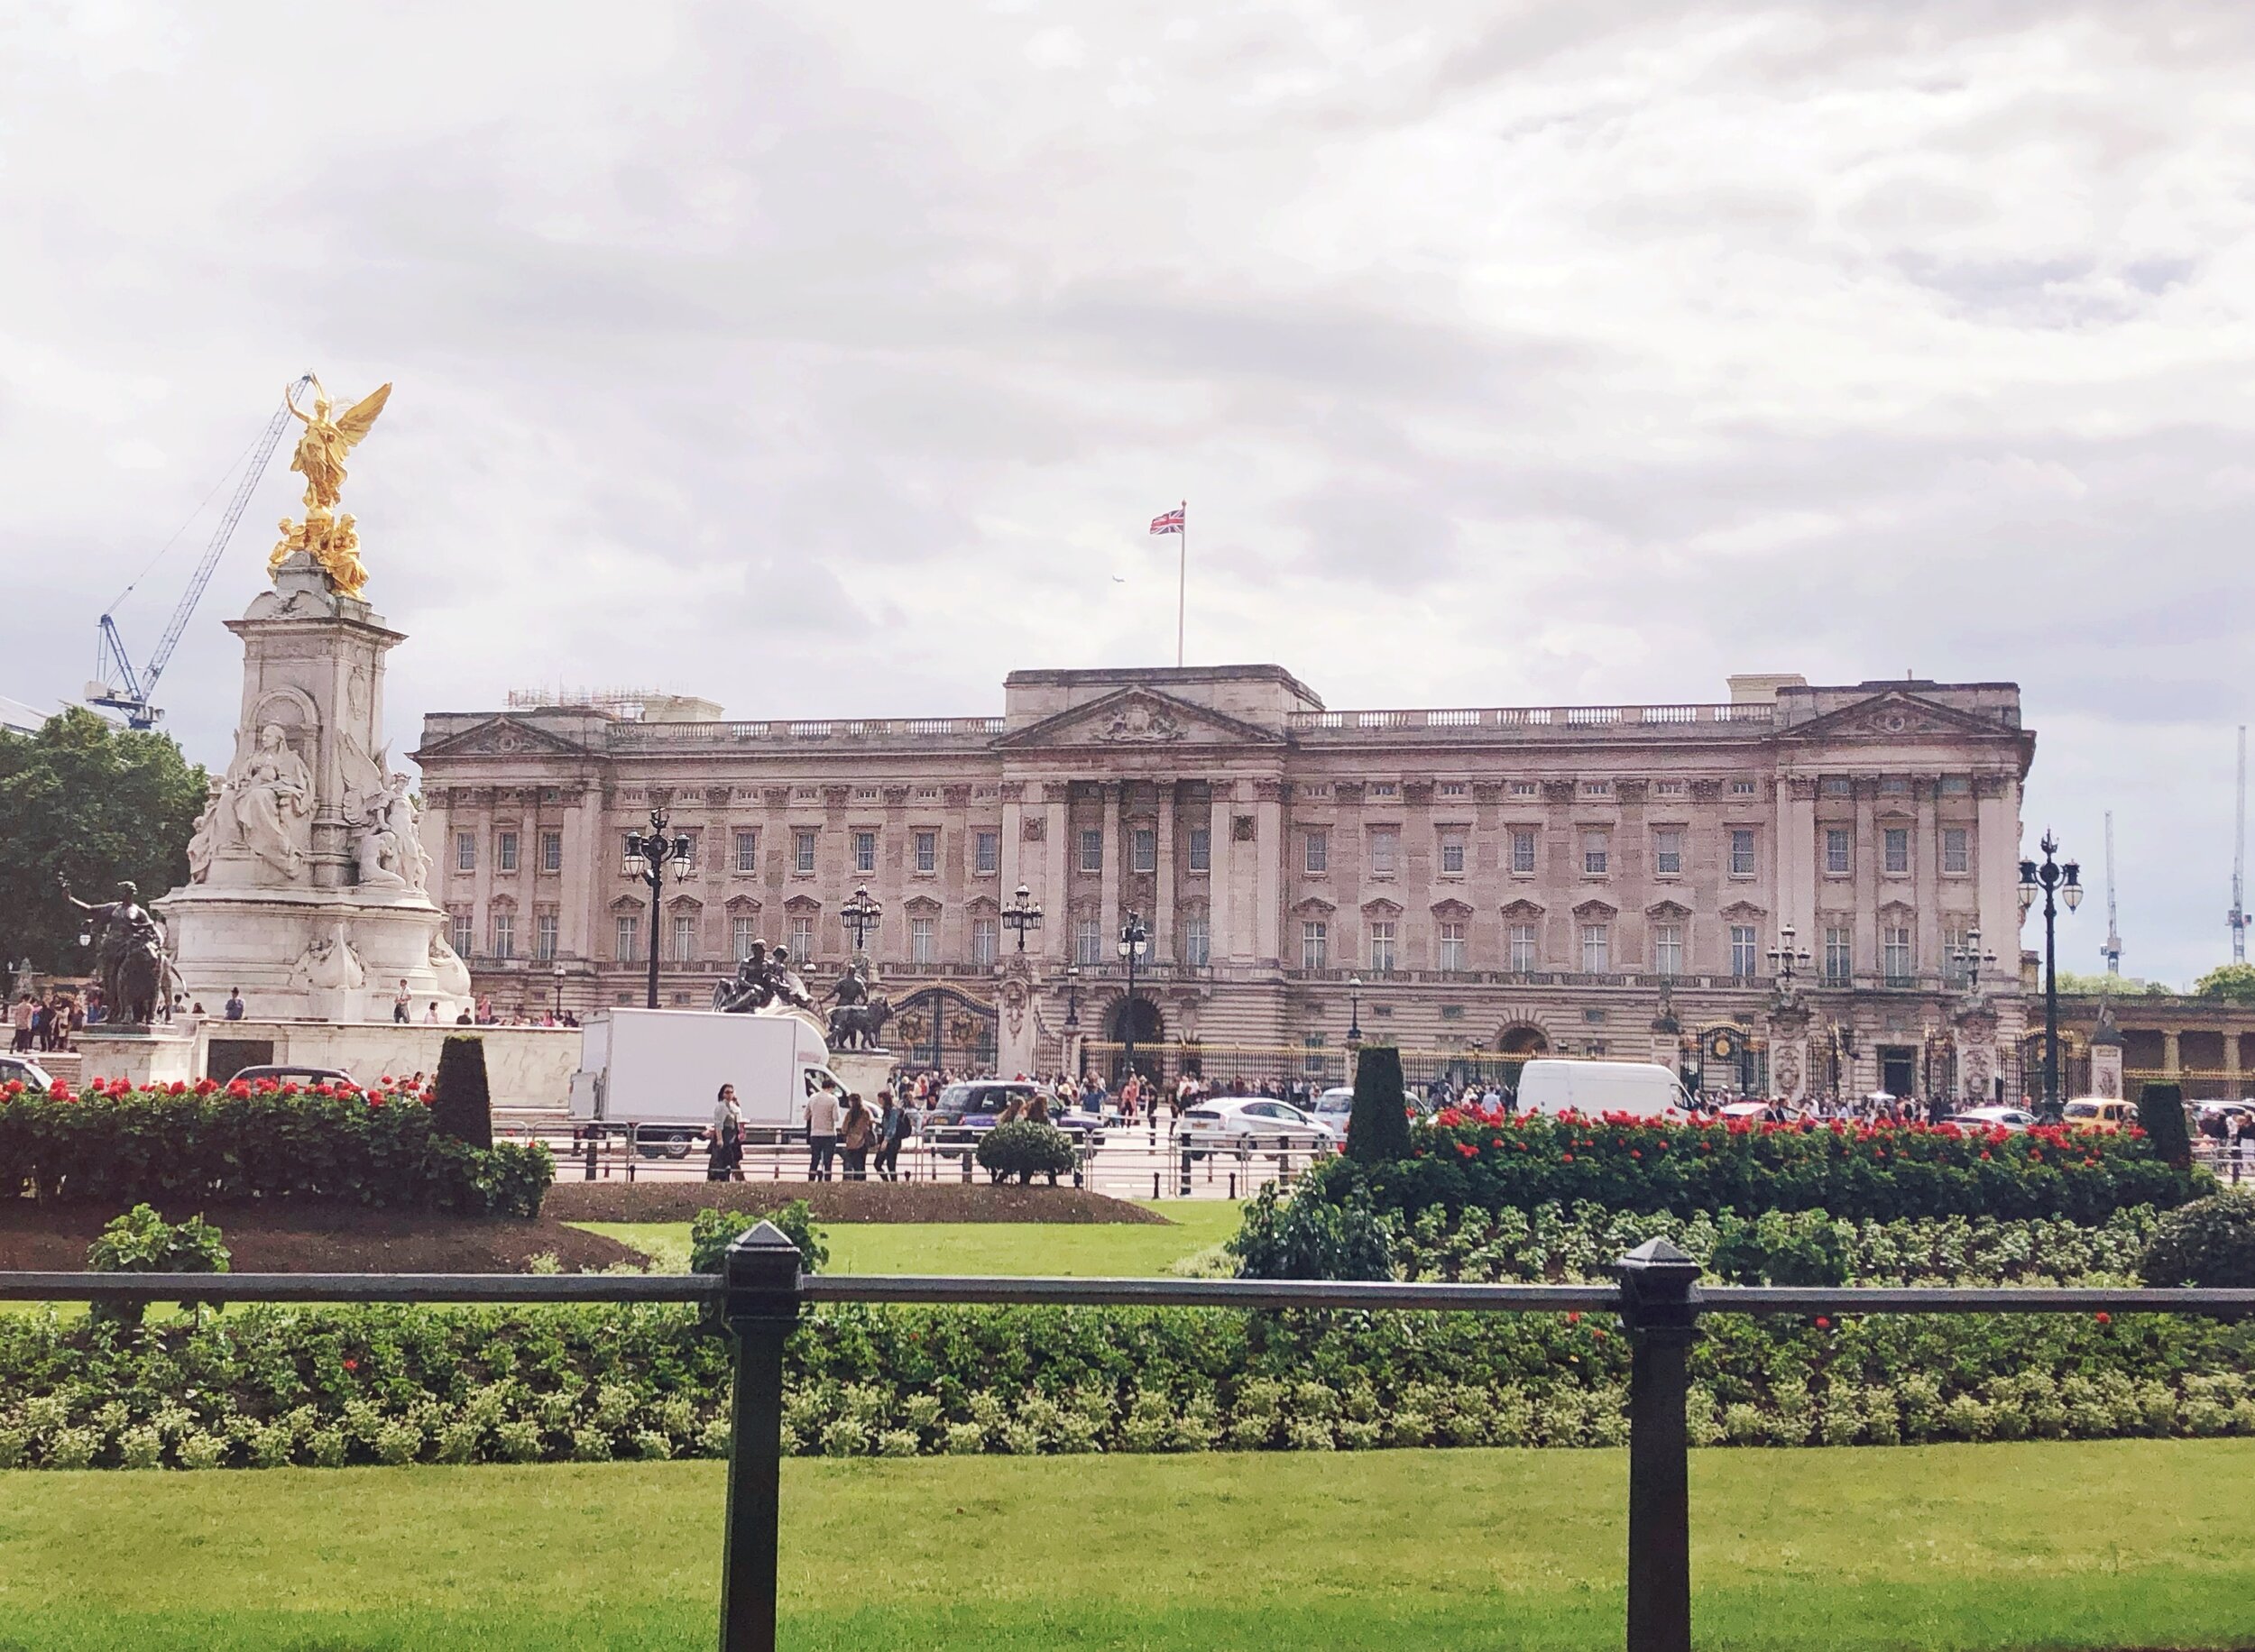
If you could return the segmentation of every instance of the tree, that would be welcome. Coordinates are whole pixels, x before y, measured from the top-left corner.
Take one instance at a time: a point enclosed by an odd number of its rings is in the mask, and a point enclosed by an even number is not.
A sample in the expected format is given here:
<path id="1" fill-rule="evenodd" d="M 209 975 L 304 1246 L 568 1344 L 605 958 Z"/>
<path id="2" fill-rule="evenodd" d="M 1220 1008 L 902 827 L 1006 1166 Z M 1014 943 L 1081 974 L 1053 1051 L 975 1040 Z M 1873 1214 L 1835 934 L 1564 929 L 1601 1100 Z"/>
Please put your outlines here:
<path id="1" fill-rule="evenodd" d="M 64 901 L 57 881 L 67 876 L 85 900 L 108 900 L 121 879 L 136 883 L 144 904 L 187 881 L 187 846 L 207 796 L 206 770 L 188 763 L 170 736 L 121 729 L 81 706 L 51 717 L 35 736 L 0 733 L 0 960 L 11 966 L 26 958 L 43 972 L 78 972 L 88 965 L 77 945 L 80 915 Z"/>
<path id="2" fill-rule="evenodd" d="M 488 1151 L 492 1145 L 489 1081 L 482 1037 L 452 1033 L 444 1040 L 436 1075 L 431 1123 L 437 1132 Z"/>
<path id="3" fill-rule="evenodd" d="M 2232 963 L 2219 966 L 2200 977 L 2194 988 L 2196 996 L 2227 1000 L 2245 1004 L 2255 1004 L 2255 964 Z"/>
<path id="4" fill-rule="evenodd" d="M 2098 996 L 2103 994 L 2117 999 L 2139 996 L 2175 996 L 2177 990 L 2165 983 L 2149 981 L 2132 977 L 2079 973 L 2061 968 L 2057 975 L 2057 991 L 2064 995 Z"/>
<path id="5" fill-rule="evenodd" d="M 1349 1158 L 1362 1163 L 1379 1163 L 1408 1158 L 1411 1145 L 1406 1110 L 1407 1106 L 1399 1050 L 1391 1046 L 1366 1045 L 1358 1051 L 1352 1102 L 1349 1114 L 1347 1150 Z"/>

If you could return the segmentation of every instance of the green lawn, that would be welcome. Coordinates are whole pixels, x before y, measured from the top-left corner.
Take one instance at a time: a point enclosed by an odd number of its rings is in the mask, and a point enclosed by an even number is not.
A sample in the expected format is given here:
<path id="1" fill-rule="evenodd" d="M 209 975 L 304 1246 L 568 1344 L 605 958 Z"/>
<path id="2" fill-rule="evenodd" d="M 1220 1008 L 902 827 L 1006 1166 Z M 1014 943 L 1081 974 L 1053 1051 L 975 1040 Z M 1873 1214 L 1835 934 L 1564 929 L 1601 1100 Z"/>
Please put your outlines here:
<path id="1" fill-rule="evenodd" d="M 1175 1200 L 1145 1204 L 1170 1217 L 1169 1225 L 1118 1224 L 833 1224 L 819 1229 L 831 1253 L 827 1271 L 833 1273 L 1030 1275 L 1139 1277 L 1163 1274 L 1178 1260 L 1227 1240 L 1238 1227 L 1242 1205 L 1220 1200 Z M 686 1224 L 584 1224 L 573 1225 L 618 1240 L 649 1255 L 662 1271 L 687 1268 L 689 1226 Z"/>
<path id="2" fill-rule="evenodd" d="M 831 1649 L 1104 1647 L 1137 1652 L 1307 1652 L 1308 1647 L 1607 1647 L 1620 1645 L 1624 1457 L 1619 1452 L 1432 1452 L 787 1463 L 784 1478 L 786 1646 Z M 711 1644 L 722 1487 L 721 1465 L 701 1463 L 568 1466 L 0 1475 L 0 1648 L 240 1652 L 583 1648 L 621 1652 Z M 1703 1452 L 1693 1456 L 1696 1617 L 1701 1647 L 1921 1649 L 2234 1646 L 2255 1640 L 2255 1440 Z"/>

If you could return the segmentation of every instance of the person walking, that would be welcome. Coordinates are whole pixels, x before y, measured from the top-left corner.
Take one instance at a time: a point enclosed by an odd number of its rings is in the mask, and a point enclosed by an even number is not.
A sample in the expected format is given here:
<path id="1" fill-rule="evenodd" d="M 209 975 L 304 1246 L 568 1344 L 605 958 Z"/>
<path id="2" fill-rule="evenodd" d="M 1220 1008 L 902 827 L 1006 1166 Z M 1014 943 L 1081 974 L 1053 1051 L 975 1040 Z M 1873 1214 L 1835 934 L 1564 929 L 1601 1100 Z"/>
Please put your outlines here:
<path id="1" fill-rule="evenodd" d="M 913 1131 L 912 1115 L 907 1108 L 899 1105 L 889 1088 L 879 1092 L 879 1112 L 877 1123 L 877 1148 L 875 1166 L 880 1179 L 895 1182 L 899 1179 L 898 1162 L 899 1154 L 907 1138 Z"/>
<path id="2" fill-rule="evenodd" d="M 839 1145 L 843 1162 L 843 1180 L 866 1181 L 869 1153 L 877 1135 L 875 1124 L 859 1092 L 849 1095 L 841 1125 Z"/>
<path id="3" fill-rule="evenodd" d="M 718 1089 L 712 1127 L 708 1133 L 709 1154 L 706 1180 L 717 1182 L 741 1179 L 743 1115 L 732 1085 L 724 1083 Z"/>
<path id="4" fill-rule="evenodd" d="M 411 996 L 407 980 L 402 977 L 399 983 L 399 989 L 393 1001 L 392 1018 L 395 1023 L 407 1024 L 411 1021 Z"/>
<path id="5" fill-rule="evenodd" d="M 16 1053 L 27 1053 L 32 1051 L 36 1007 L 29 991 L 23 991 L 10 1010 L 10 1021 L 13 1031 L 12 1051 Z"/>
<path id="6" fill-rule="evenodd" d="M 232 987 L 223 1009 L 224 1019 L 232 1022 L 244 1020 L 246 1011 L 246 1006 L 239 987 Z"/>
<path id="7" fill-rule="evenodd" d="M 2234 1185 L 2240 1183 L 2244 1164 L 2251 1158 L 2255 1158 L 2255 1114 L 2241 1114 L 2239 1117 L 2233 1145 L 2232 1180 Z"/>
<path id="8" fill-rule="evenodd" d="M 825 1083 L 809 1094 L 806 1115 L 810 1155 L 806 1179 L 811 1182 L 832 1180 L 832 1168 L 839 1137 L 840 1111 L 836 1090 Z"/>

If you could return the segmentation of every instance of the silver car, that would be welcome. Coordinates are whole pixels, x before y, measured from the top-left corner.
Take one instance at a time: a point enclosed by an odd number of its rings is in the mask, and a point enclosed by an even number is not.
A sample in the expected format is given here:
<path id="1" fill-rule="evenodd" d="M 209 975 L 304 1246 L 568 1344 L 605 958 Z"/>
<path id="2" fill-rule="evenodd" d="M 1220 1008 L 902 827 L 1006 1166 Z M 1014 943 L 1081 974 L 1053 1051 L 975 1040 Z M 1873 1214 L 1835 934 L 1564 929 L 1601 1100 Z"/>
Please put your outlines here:
<path id="1" fill-rule="evenodd" d="M 1338 1138 L 1328 1125 L 1284 1102 L 1264 1097 L 1214 1097 L 1185 1112 L 1177 1133 L 1176 1143 L 1193 1159 L 1227 1152 L 1247 1158 L 1257 1152 L 1304 1152 L 1334 1146 Z"/>
<path id="2" fill-rule="evenodd" d="M 2038 1122 L 2034 1115 L 2024 1109 L 2005 1106 L 1985 1106 L 1968 1109 L 1950 1115 L 1947 1122 L 1974 1128 L 1997 1128 L 2011 1133 L 2022 1133 Z"/>

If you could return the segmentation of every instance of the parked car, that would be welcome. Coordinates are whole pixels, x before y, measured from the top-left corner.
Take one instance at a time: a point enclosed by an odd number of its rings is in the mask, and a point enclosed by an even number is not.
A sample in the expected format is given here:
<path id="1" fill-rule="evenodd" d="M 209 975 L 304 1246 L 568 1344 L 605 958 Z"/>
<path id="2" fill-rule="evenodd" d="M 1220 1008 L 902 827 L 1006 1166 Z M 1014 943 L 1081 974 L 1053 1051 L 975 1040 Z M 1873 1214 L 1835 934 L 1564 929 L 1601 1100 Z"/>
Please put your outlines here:
<path id="1" fill-rule="evenodd" d="M 1354 1093 L 1351 1087 L 1336 1087 L 1324 1090 L 1304 1112 L 1330 1130 L 1338 1139 L 1343 1140 L 1347 1133 L 1348 1122 L 1351 1112 Z"/>
<path id="2" fill-rule="evenodd" d="M 1014 1099 L 1023 1103 L 1046 1092 L 1042 1087 L 1024 1081 L 979 1080 L 947 1084 L 921 1123 L 925 1143 L 941 1153 L 961 1153 L 974 1148 Z M 1050 1122 L 1072 1138 L 1076 1148 L 1099 1147 L 1105 1141 L 1101 1117 L 1080 1111 L 1051 1112 Z"/>
<path id="3" fill-rule="evenodd" d="M 28 1089 L 51 1090 L 54 1081 L 45 1069 L 27 1055 L 0 1053 L 0 1085 L 12 1080 L 23 1083 Z"/>
<path id="4" fill-rule="evenodd" d="M 1717 1116 L 1726 1120 L 1757 1120 L 1765 1116 L 1770 1109 L 1770 1103 L 1759 1100 L 1729 1101 L 1717 1109 Z"/>
<path id="5" fill-rule="evenodd" d="M 1216 1097 L 1185 1111 L 1175 1140 L 1192 1160 L 1227 1152 L 1247 1157 L 1255 1152 L 1311 1152 L 1336 1145 L 1339 1138 L 1328 1124 L 1284 1102 L 1261 1097 Z"/>
<path id="6" fill-rule="evenodd" d="M 278 1065 L 256 1065 L 239 1069 L 231 1077 L 249 1083 L 268 1082 L 280 1086 L 294 1084 L 301 1088 L 309 1088 L 318 1084 L 354 1083 L 351 1075 L 343 1069 L 311 1066 Z"/>
<path id="7" fill-rule="evenodd" d="M 2082 1097 L 2069 1100 L 2064 1107 L 2064 1122 L 2067 1126 L 2112 1131 L 2136 1124 L 2138 1104 L 2130 1100 L 2106 1097 Z"/>
<path id="8" fill-rule="evenodd" d="M 1999 1128 L 2012 1133 L 2023 1133 L 2039 1121 L 2033 1114 L 2024 1109 L 2008 1106 L 1988 1106 L 1971 1108 L 1951 1115 L 1947 1122 L 1974 1128 Z"/>

